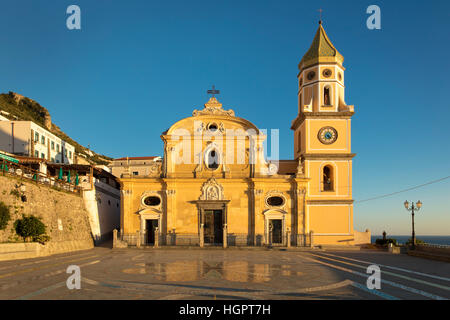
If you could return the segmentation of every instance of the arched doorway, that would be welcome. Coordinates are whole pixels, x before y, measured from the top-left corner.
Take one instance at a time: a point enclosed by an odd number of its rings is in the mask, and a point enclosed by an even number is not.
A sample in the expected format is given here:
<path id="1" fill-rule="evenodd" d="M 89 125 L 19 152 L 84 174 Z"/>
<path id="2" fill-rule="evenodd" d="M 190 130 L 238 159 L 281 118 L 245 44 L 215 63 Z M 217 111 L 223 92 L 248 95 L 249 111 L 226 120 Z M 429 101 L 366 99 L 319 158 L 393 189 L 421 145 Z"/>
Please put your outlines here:
<path id="1" fill-rule="evenodd" d="M 265 222 L 265 244 L 267 245 L 271 244 L 275 246 L 284 246 L 286 241 L 285 242 L 286 234 L 286 220 L 285 222 L 286 213 L 284 210 L 278 209 L 272 209 L 264 212 Z"/>

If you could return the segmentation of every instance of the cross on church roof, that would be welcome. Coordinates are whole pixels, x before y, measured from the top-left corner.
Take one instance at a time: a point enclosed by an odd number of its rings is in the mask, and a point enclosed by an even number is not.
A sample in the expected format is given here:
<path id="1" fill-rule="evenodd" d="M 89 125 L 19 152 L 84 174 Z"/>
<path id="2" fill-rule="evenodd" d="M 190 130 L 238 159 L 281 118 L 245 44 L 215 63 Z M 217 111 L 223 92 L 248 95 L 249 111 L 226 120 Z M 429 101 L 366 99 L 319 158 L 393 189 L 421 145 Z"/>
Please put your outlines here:
<path id="1" fill-rule="evenodd" d="M 212 94 L 212 98 L 213 96 L 214 98 L 215 94 L 220 94 L 220 90 L 215 90 L 215 86 L 213 85 L 211 90 L 207 90 L 207 94 Z"/>
<path id="2" fill-rule="evenodd" d="M 322 14 L 323 10 L 321 8 L 317 11 L 319 11 L 319 18 L 320 16 L 319 22 L 321 25 L 322 21 Z"/>

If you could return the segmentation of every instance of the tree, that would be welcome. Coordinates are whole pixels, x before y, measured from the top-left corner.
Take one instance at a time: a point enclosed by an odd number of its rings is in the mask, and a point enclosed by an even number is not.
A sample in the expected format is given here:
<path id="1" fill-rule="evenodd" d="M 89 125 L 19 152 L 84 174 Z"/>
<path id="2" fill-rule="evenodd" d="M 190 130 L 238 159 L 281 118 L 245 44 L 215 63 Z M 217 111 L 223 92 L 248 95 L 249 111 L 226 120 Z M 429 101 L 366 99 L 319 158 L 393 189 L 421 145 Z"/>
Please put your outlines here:
<path id="1" fill-rule="evenodd" d="M 15 220 L 14 226 L 16 233 L 24 239 L 24 242 L 26 242 L 27 238 L 31 238 L 33 241 L 37 241 L 41 242 L 42 237 L 46 232 L 46 228 L 43 222 L 38 218 L 32 215 L 30 216 L 25 216 L 21 219 Z"/>
<path id="2" fill-rule="evenodd" d="M 4 203 L 0 201 L 0 230 L 4 230 L 6 228 L 11 217 L 10 216 L 9 207 Z"/>

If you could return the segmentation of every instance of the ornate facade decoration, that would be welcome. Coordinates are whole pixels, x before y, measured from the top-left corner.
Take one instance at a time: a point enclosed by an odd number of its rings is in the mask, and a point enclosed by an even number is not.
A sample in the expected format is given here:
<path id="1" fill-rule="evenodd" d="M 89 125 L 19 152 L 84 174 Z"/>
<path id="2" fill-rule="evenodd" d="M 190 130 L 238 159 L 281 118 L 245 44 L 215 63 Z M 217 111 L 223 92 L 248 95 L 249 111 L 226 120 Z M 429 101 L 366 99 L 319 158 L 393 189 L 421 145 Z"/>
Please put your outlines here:
<path id="1" fill-rule="evenodd" d="M 169 196 L 172 196 L 176 194 L 176 190 L 166 190 L 166 194 Z"/>
<path id="2" fill-rule="evenodd" d="M 194 116 L 205 115 L 220 115 L 231 116 L 235 116 L 235 114 L 233 110 L 232 109 L 228 110 L 226 110 L 222 109 L 222 105 L 215 97 L 211 97 L 209 101 L 205 104 L 205 106 L 203 110 L 194 110 L 192 115 Z"/>
<path id="3" fill-rule="evenodd" d="M 297 176 L 300 176 L 304 175 L 303 163 L 302 163 L 300 159 L 299 160 L 297 168 Z"/>
<path id="4" fill-rule="evenodd" d="M 210 178 L 203 184 L 202 189 L 202 193 L 199 199 L 200 200 L 223 200 L 224 198 L 223 186 L 218 183 L 215 179 L 216 178 Z"/>
<path id="5" fill-rule="evenodd" d="M 141 199 L 139 209 L 140 211 L 146 209 L 151 209 L 159 211 L 162 211 L 163 199 L 160 192 L 158 191 L 153 191 L 149 190 L 144 192 L 143 192 L 140 198 Z M 154 205 L 149 204 L 148 201 L 146 204 L 146 199 L 150 197 L 154 197 L 159 199 L 159 203 Z"/>
<path id="6" fill-rule="evenodd" d="M 148 176 L 153 177 L 158 177 L 161 175 L 162 171 L 162 162 L 153 162 L 155 163 L 151 163 L 149 167 L 149 171 Z"/>
<path id="7" fill-rule="evenodd" d="M 276 208 L 280 209 L 285 207 L 287 200 L 286 202 L 286 197 L 284 196 L 282 191 L 276 190 L 272 190 L 268 192 L 267 193 L 265 197 L 265 206 L 270 209 Z M 271 203 L 270 198 L 281 198 L 282 200 L 282 202 L 278 204 Z"/>

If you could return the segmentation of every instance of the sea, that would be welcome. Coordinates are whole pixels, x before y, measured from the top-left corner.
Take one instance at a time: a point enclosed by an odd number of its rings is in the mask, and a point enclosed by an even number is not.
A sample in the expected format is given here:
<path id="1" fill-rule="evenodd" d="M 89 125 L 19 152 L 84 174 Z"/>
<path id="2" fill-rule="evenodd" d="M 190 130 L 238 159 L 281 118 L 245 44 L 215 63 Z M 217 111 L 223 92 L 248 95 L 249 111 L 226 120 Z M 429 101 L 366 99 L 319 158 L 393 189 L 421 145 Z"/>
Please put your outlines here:
<path id="1" fill-rule="evenodd" d="M 440 245 L 450 245 L 450 236 L 438 236 L 416 235 L 416 239 L 420 239 L 426 243 Z M 385 236 L 388 238 L 396 239 L 398 244 L 403 244 L 407 242 L 411 237 L 411 235 L 389 235 L 389 234 Z M 374 244 L 376 239 L 381 239 L 384 237 L 381 235 L 372 235 L 371 238 L 371 242 Z"/>

